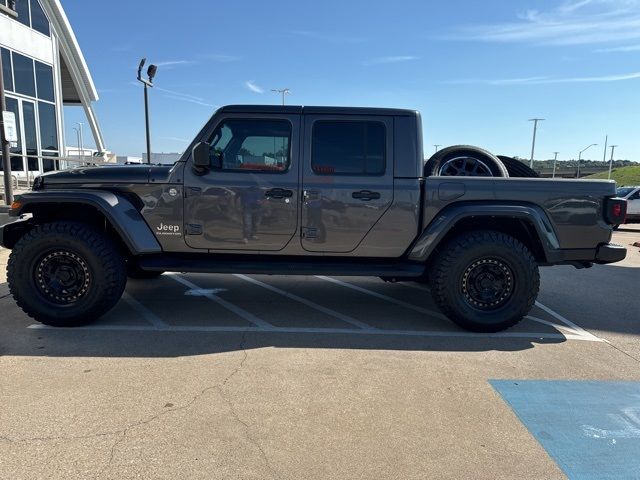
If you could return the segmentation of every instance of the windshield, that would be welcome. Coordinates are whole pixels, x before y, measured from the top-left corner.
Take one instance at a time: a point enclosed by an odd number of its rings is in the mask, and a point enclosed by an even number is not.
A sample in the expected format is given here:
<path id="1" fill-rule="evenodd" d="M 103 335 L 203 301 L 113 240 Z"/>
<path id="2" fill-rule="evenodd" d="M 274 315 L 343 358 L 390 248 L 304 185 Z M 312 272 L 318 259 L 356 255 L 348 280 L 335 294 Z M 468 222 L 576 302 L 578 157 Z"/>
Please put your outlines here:
<path id="1" fill-rule="evenodd" d="M 622 187 L 617 189 L 617 196 L 620 197 L 625 197 L 635 190 L 635 187 Z"/>

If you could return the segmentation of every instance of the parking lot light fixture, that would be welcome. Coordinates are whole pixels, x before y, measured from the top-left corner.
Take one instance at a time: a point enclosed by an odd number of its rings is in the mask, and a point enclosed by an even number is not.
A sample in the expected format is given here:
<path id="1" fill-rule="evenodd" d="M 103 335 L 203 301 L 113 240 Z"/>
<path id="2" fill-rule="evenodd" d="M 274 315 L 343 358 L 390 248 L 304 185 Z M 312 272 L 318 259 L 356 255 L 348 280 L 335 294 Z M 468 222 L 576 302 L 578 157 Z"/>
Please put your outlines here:
<path id="1" fill-rule="evenodd" d="M 582 150 L 579 153 L 578 163 L 577 176 L 578 180 L 580 178 L 580 174 L 581 158 L 582 153 L 583 153 L 590 148 L 597 145 L 599 145 L 594 143 L 586 147 Z"/>
<path id="2" fill-rule="evenodd" d="M 619 146 L 617 145 L 612 145 L 610 146 L 611 150 L 611 154 L 609 168 L 608 175 L 608 179 L 611 179 L 612 167 L 613 160 L 615 148 Z"/>
<path id="3" fill-rule="evenodd" d="M 557 161 L 558 156 L 559 152 L 554 152 L 554 158 L 553 169 L 552 178 L 555 178 Z"/>
<path id="4" fill-rule="evenodd" d="M 533 136 L 531 153 L 530 164 L 530 168 L 533 168 L 534 157 L 535 151 L 536 138 L 538 122 L 545 121 L 545 119 L 541 118 L 532 118 L 534 119 L 529 119 L 529 121 L 534 122 Z"/>
<path id="5" fill-rule="evenodd" d="M 285 95 L 290 95 L 291 93 L 290 89 L 288 88 L 284 88 L 282 89 L 271 89 L 272 92 L 281 94 L 282 98 L 282 104 L 284 107 L 285 103 Z"/>
<path id="6" fill-rule="evenodd" d="M 153 78 L 155 77 L 157 70 L 157 66 L 153 64 L 149 65 L 147 72 L 148 81 L 142 78 L 142 69 L 146 63 L 146 58 L 142 58 L 139 64 L 137 75 L 137 80 L 141 82 L 144 86 L 144 99 L 145 117 L 146 137 L 147 163 L 150 164 L 151 162 L 150 128 L 149 120 L 148 97 L 148 87 L 153 87 Z"/>

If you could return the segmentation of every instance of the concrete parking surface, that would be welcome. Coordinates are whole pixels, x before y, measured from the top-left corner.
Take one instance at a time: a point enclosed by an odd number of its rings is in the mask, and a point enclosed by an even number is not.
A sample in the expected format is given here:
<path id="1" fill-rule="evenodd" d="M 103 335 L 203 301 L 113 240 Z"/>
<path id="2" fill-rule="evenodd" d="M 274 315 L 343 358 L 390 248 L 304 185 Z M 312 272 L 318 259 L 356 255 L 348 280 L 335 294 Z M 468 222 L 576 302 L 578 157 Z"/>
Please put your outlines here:
<path id="1" fill-rule="evenodd" d="M 167 274 L 153 281 L 129 281 L 123 300 L 99 322 L 79 329 L 54 329 L 41 326 L 23 314 L 8 294 L 4 272 L 9 251 L 0 250 L 0 402 L 0 478 L 200 478 L 204 479 L 449 478 L 565 478 L 571 471 L 519 407 L 507 386 L 530 380 L 628 381 L 631 389 L 640 379 L 640 299 L 636 293 L 640 280 L 640 248 L 629 247 L 628 259 L 618 264 L 577 271 L 572 266 L 543 269 L 539 302 L 525 321 L 507 332 L 491 335 L 472 334 L 458 329 L 437 311 L 426 288 L 416 284 L 386 284 L 375 278 L 283 277 L 232 275 Z M 640 227 L 617 231 L 613 240 L 626 245 L 640 240 Z"/>

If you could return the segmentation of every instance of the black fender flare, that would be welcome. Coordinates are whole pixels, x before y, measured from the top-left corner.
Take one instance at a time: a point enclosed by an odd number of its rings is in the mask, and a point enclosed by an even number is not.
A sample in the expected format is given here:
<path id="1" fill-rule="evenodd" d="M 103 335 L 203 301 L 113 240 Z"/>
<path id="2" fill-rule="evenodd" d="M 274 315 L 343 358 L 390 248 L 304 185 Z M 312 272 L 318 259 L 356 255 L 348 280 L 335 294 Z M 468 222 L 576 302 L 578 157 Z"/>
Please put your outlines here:
<path id="1" fill-rule="evenodd" d="M 475 203 L 461 203 L 450 205 L 442 210 L 425 229 L 409 250 L 409 261 L 426 262 L 430 255 L 457 223 L 464 219 L 482 217 L 520 219 L 525 221 L 535 228 L 547 260 L 555 257 L 553 252 L 560 249 L 559 240 L 547 215 L 541 207 L 533 204 L 521 204 Z"/>
<path id="2" fill-rule="evenodd" d="M 33 211 L 38 205 L 53 204 L 77 204 L 88 205 L 101 212 L 110 223 L 133 255 L 161 253 L 162 249 L 154 234 L 140 213 L 126 197 L 109 191 L 87 189 L 82 191 L 74 190 L 54 190 L 31 192 L 20 195 L 16 199 L 20 206 L 10 211 L 10 216 L 19 216 Z M 15 227 L 20 228 L 20 221 L 4 225 L 1 237 L 10 238 L 10 230 Z"/>

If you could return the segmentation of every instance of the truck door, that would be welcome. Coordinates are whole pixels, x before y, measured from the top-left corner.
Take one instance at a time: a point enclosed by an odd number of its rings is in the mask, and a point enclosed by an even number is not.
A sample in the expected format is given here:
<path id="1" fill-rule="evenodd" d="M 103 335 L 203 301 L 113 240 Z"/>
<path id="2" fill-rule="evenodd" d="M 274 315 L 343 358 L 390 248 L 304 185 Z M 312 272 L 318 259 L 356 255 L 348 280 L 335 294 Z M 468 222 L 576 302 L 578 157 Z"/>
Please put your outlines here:
<path id="1" fill-rule="evenodd" d="M 299 155 L 300 115 L 246 115 L 230 113 L 221 118 L 209 139 L 212 168 L 204 173 L 195 171 L 189 164 L 185 169 L 185 223 L 184 227 L 186 243 L 193 248 L 223 250 L 274 251 L 283 249 L 297 232 L 299 197 Z"/>
<path id="2" fill-rule="evenodd" d="M 304 249 L 311 252 L 344 253 L 355 249 L 391 204 L 393 200 L 393 118 L 381 116 L 339 115 L 309 115 L 305 117 L 304 132 L 305 143 L 303 169 L 301 244 Z"/>

